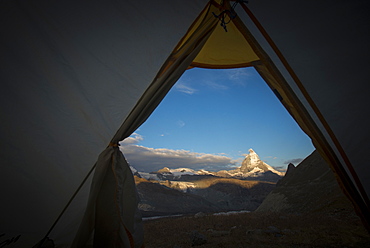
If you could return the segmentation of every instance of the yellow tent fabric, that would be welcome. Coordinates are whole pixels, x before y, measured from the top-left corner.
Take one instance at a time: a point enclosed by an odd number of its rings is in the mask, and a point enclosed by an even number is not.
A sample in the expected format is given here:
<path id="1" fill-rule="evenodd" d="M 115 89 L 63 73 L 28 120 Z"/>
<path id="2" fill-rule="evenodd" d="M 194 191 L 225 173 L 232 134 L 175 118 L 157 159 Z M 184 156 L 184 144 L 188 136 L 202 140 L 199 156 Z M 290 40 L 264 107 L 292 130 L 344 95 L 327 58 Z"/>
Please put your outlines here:
<path id="1" fill-rule="evenodd" d="M 240 30 L 237 26 L 238 22 L 232 19 L 238 18 L 236 14 L 229 11 L 232 8 L 227 0 L 223 5 L 211 0 L 211 4 L 208 5 L 198 17 L 180 43 L 179 42 L 179 47 L 196 32 L 199 26 L 204 20 L 213 19 L 224 19 L 225 25 L 220 25 L 223 23 L 219 21 L 217 26 L 215 28 L 202 49 L 197 55 L 191 64 L 192 67 L 215 68 L 213 69 L 228 68 L 234 68 L 251 66 L 253 61 L 259 60 L 259 57 L 255 53 L 253 49 L 247 41 L 247 35 Z"/>
<path id="2" fill-rule="evenodd" d="M 236 24 L 231 18 L 237 18 L 237 16 L 228 15 L 228 13 L 225 13 L 225 18 L 229 22 L 226 26 L 226 31 L 219 23 L 207 41 L 203 48 L 194 60 L 191 65 L 195 67 L 212 68 L 234 68 L 251 66 L 253 61 L 259 60 L 259 57 L 255 53 L 253 49 L 247 41 L 245 35 L 237 28 Z M 215 12 L 220 14 L 220 8 Z"/>

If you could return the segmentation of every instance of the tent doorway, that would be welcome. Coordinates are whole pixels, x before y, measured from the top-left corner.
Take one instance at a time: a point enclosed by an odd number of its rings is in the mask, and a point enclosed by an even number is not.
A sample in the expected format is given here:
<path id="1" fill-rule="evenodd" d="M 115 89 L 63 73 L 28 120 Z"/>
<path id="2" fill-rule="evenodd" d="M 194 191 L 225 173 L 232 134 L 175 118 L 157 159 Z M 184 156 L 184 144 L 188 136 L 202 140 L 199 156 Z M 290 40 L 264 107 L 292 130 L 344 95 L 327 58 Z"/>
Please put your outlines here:
<path id="1" fill-rule="evenodd" d="M 213 171 L 222 170 L 234 166 L 240 166 L 243 154 L 247 153 L 249 148 L 253 148 L 267 164 L 284 169 L 289 162 L 298 162 L 310 154 L 314 148 L 308 136 L 304 133 L 282 105 L 279 100 L 259 75 L 254 68 L 222 69 L 209 69 L 193 68 L 185 72 L 157 108 L 148 119 L 134 134 L 127 145 L 141 145 L 135 148 L 122 146 L 123 151 L 130 164 L 140 171 L 150 172 L 158 170 L 164 167 L 189 167 L 193 169 L 203 169 Z M 223 166 L 216 158 L 208 163 L 196 159 L 196 154 L 208 154 L 214 156 L 221 155 L 225 157 Z M 185 160 L 174 159 L 173 154 L 178 154 L 179 151 L 190 152 L 194 160 L 189 161 Z M 166 149 L 166 157 L 156 152 L 160 149 Z M 132 139 L 136 140 L 137 144 L 131 144 Z M 189 152 L 182 155 L 188 156 Z"/>

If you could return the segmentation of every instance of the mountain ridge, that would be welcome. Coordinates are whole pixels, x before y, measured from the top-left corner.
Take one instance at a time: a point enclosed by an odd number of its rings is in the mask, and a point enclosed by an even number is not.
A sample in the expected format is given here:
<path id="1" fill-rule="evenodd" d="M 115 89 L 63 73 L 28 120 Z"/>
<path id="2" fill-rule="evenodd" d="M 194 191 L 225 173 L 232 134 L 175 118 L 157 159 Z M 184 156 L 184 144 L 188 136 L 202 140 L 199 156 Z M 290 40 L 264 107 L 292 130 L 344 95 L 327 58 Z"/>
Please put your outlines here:
<path id="1" fill-rule="evenodd" d="M 284 176 L 285 172 L 278 171 L 271 166 L 261 160 L 257 154 L 253 149 L 249 149 L 249 153 L 244 159 L 240 167 L 232 170 L 222 170 L 215 172 L 208 171 L 203 169 L 197 170 L 192 169 L 188 168 L 180 168 L 172 169 L 165 167 L 157 171 L 148 173 L 142 172 L 135 172 L 142 177 L 148 180 L 174 180 L 179 181 L 184 175 L 191 176 L 198 176 L 196 175 L 210 176 L 227 178 L 250 179 L 276 182 Z"/>
<path id="2" fill-rule="evenodd" d="M 233 170 L 225 170 L 216 172 L 212 172 L 205 170 L 195 170 L 188 168 L 180 168 L 172 169 L 165 167 L 157 171 L 148 173 L 140 172 L 132 168 L 139 195 L 141 199 L 139 207 L 144 216 L 172 215 L 177 214 L 185 214 L 201 212 L 238 211 L 242 210 L 253 211 L 260 205 L 265 198 L 276 186 L 276 182 L 282 178 L 282 173 L 277 171 L 267 164 L 263 162 L 253 150 L 249 148 L 249 153 L 244 159 L 241 166 Z"/>

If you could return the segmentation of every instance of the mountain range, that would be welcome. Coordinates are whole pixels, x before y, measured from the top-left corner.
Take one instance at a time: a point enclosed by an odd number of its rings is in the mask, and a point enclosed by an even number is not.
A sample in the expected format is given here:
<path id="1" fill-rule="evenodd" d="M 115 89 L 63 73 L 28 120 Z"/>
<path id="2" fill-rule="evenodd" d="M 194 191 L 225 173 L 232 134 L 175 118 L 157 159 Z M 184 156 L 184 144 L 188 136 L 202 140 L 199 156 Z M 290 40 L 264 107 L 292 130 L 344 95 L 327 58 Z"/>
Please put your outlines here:
<path id="1" fill-rule="evenodd" d="M 202 170 L 195 170 L 188 168 L 182 168 L 172 169 L 165 167 L 157 171 L 149 173 L 133 171 L 138 176 L 144 178 L 148 180 L 156 180 L 160 181 L 165 180 L 170 180 L 179 181 L 184 179 L 188 180 L 189 176 L 210 176 L 226 178 L 232 178 L 254 180 L 276 182 L 281 179 L 282 176 L 284 176 L 285 172 L 281 172 L 276 170 L 272 167 L 261 160 L 257 154 L 253 149 L 249 149 L 249 153 L 244 159 L 240 167 L 232 170 L 222 170 L 217 172 L 213 172 L 201 169 Z"/>
<path id="2" fill-rule="evenodd" d="M 170 215 L 177 214 L 185 214 L 201 212 L 214 212 L 244 210 L 253 211 L 260 205 L 265 198 L 275 187 L 277 181 L 281 179 L 284 173 L 276 170 L 272 167 L 260 160 L 259 156 L 251 149 L 243 161 L 240 167 L 232 170 L 226 170 L 215 172 L 185 168 L 172 169 L 165 167 L 157 171 L 149 173 L 139 172 L 133 168 L 132 169 L 141 201 L 139 207 L 144 216 Z"/>

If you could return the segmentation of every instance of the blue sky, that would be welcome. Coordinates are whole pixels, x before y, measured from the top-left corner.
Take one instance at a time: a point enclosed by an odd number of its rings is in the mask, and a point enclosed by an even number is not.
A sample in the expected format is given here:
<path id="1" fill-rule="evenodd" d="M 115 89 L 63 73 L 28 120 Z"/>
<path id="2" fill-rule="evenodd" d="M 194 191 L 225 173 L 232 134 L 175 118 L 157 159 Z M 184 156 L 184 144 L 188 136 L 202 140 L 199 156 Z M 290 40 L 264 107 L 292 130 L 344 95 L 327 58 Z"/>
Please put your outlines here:
<path id="1" fill-rule="evenodd" d="M 254 68 L 215 70 L 194 68 L 186 71 L 148 120 L 129 138 L 123 144 L 123 150 L 130 164 L 142 171 L 153 171 L 166 166 L 171 168 L 186 167 L 197 169 L 206 169 L 215 171 L 239 166 L 249 148 L 253 149 L 263 161 L 279 169 L 285 169 L 288 163 L 292 162 L 296 165 L 301 160 L 309 155 L 314 149 L 310 140 L 301 130 Z"/>

